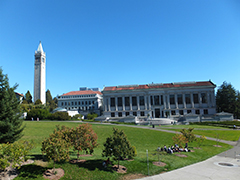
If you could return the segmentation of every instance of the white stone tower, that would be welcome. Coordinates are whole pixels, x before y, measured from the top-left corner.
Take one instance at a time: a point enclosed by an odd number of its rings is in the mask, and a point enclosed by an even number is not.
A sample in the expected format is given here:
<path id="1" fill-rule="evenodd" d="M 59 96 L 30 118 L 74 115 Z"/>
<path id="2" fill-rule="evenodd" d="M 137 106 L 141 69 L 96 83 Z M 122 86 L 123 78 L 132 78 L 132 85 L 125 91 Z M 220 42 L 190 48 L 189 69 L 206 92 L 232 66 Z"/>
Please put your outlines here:
<path id="1" fill-rule="evenodd" d="M 34 102 L 39 99 L 41 100 L 42 104 L 45 104 L 46 102 L 46 55 L 44 51 L 43 50 L 42 45 L 40 40 L 40 42 L 37 51 L 35 51 L 35 55 L 34 72 Z"/>

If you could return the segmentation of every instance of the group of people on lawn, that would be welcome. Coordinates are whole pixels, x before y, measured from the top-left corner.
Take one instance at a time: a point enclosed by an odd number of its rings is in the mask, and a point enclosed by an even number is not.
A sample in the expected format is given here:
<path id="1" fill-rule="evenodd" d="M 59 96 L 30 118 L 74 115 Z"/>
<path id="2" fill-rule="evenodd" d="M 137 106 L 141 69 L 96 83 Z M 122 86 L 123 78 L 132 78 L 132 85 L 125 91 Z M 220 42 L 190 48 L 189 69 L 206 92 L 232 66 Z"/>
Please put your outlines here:
<path id="1" fill-rule="evenodd" d="M 180 146 L 179 148 L 178 144 L 174 144 L 176 145 L 170 147 L 169 145 L 168 149 L 165 144 L 164 147 L 160 148 L 159 146 L 157 149 L 157 151 L 164 151 L 168 153 L 173 154 L 175 152 L 190 152 L 190 150 L 188 148 L 188 143 L 186 143 L 184 148 L 183 148 Z"/>

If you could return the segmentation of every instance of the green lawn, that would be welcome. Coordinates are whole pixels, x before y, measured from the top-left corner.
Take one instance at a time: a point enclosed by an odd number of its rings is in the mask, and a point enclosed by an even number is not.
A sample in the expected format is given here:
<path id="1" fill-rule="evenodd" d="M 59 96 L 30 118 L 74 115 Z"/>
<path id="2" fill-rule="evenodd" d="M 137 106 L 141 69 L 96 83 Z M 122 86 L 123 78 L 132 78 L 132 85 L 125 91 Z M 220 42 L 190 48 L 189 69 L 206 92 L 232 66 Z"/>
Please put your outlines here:
<path id="1" fill-rule="evenodd" d="M 205 136 L 214 138 L 219 137 L 220 139 L 232 141 L 238 141 L 238 140 L 240 137 L 240 130 L 235 130 L 227 128 L 217 127 L 209 126 L 191 125 L 184 126 L 184 125 L 179 125 L 171 127 L 167 126 L 157 127 L 160 128 L 168 130 L 176 131 L 180 132 L 181 130 L 181 129 L 185 128 L 186 129 L 191 127 L 194 128 L 194 134 L 199 135 L 203 135 Z"/>
<path id="2" fill-rule="evenodd" d="M 131 144 L 137 148 L 137 156 L 134 161 L 122 161 L 119 163 L 127 168 L 127 174 L 141 174 L 148 175 L 147 169 L 146 150 L 148 150 L 149 156 L 149 165 L 150 175 L 158 174 L 164 171 L 168 171 L 201 161 L 206 159 L 226 150 L 231 148 L 232 146 L 220 143 L 221 148 L 212 146 L 217 142 L 207 140 L 201 148 L 203 149 L 194 149 L 195 152 L 187 153 L 181 153 L 187 155 L 187 158 L 183 158 L 168 154 L 160 156 L 160 160 L 168 164 L 164 167 L 159 167 L 152 164 L 152 162 L 158 160 L 158 156 L 156 152 L 157 147 L 165 145 L 169 146 L 173 145 L 172 138 L 175 134 L 156 131 L 151 128 L 147 129 L 142 129 L 122 126 L 118 126 L 119 129 L 123 129 Z M 120 179 L 123 175 L 112 171 L 110 167 L 105 170 L 102 166 L 102 161 L 108 159 L 101 156 L 103 144 L 108 136 L 112 133 L 112 129 L 116 125 L 96 124 L 92 124 L 92 127 L 97 134 L 99 146 L 95 150 L 93 156 L 81 158 L 88 160 L 84 163 L 80 164 L 73 164 L 67 163 L 57 164 L 57 167 L 63 168 L 65 172 L 63 179 Z M 42 121 L 38 122 L 27 121 L 23 123 L 27 126 L 24 131 L 24 135 L 21 140 L 34 140 L 36 146 L 32 152 L 32 158 L 41 159 L 41 141 L 51 133 L 52 133 L 57 124 L 75 128 L 79 123 L 67 122 L 46 122 Z M 23 166 L 20 170 L 20 174 L 15 180 L 24 179 L 42 179 L 42 173 L 48 168 L 52 167 L 51 162 L 45 167 L 40 166 L 35 163 L 30 165 Z M 189 147 L 197 147 L 196 143 L 190 143 Z M 73 151 L 71 158 L 76 158 L 76 155 Z"/>

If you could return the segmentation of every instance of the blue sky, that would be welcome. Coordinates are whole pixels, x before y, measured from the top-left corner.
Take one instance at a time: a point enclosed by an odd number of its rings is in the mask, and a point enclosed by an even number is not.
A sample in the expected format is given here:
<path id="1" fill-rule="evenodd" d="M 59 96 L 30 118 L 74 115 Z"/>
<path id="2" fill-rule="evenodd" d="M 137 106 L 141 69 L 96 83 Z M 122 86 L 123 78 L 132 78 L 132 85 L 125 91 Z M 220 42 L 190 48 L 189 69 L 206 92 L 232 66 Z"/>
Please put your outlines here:
<path id="1" fill-rule="evenodd" d="M 0 0 L 0 64 L 4 74 L 8 74 L 10 85 L 19 84 L 17 92 L 25 94 L 29 90 L 33 96 L 34 72 L 34 53 L 41 40 L 46 56 L 46 88 L 50 90 L 53 97 L 70 91 L 79 90 L 79 87 L 98 87 L 133 84 L 164 83 L 190 81 L 206 81 L 210 79 L 219 87 L 225 80 L 231 84 L 240 91 L 240 70 L 240 1 L 236 0 L 134 0 L 85 0 L 55 1 L 41 0 L 37 1 L 25 0 L 20 1 L 8 0 Z"/>

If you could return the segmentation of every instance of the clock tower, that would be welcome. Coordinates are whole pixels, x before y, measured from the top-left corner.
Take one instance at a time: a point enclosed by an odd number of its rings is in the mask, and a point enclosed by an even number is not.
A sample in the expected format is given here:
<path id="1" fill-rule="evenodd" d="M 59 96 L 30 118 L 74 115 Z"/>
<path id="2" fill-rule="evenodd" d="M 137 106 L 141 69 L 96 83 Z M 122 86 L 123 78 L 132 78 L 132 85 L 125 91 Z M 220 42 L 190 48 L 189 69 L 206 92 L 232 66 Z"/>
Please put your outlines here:
<path id="1" fill-rule="evenodd" d="M 40 40 L 40 42 L 37 51 L 35 51 L 35 55 L 34 72 L 34 102 L 39 99 L 41 100 L 42 104 L 45 104 L 46 102 L 46 54 L 43 50 L 42 45 Z"/>

